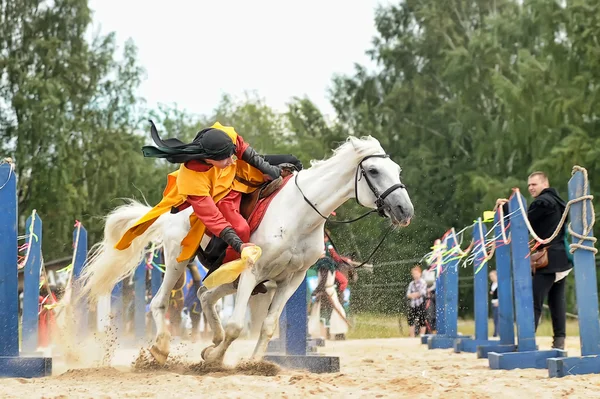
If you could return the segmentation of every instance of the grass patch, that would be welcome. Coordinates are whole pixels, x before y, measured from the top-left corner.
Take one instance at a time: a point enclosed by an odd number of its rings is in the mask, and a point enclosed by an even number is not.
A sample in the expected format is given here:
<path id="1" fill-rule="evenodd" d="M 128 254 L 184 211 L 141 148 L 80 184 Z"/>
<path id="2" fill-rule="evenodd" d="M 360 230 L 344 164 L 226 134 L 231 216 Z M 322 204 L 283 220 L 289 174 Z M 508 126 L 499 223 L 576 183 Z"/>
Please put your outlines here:
<path id="1" fill-rule="evenodd" d="M 373 313 L 357 313 L 350 316 L 350 320 L 353 326 L 349 331 L 347 335 L 347 339 L 392 338 L 409 337 L 409 329 L 405 315 L 397 316 Z M 474 320 L 470 319 L 458 319 L 458 332 L 464 335 L 474 335 Z M 552 329 L 551 320 L 549 316 L 544 315 L 535 336 L 552 336 Z M 578 321 L 573 319 L 567 319 L 567 336 L 579 336 L 579 331 Z M 488 325 L 488 333 L 491 338 L 493 332 L 493 321 L 489 318 Z M 515 327 L 515 337 L 516 335 L 516 325 Z"/>

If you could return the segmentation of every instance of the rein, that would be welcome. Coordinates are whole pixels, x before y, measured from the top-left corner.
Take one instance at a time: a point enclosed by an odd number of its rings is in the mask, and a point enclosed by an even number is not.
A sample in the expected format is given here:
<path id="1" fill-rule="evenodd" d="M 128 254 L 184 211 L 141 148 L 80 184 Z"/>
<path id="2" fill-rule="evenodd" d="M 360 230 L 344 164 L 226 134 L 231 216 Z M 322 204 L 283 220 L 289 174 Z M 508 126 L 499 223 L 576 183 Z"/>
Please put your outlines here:
<path id="1" fill-rule="evenodd" d="M 299 173 L 296 174 L 294 181 L 305 202 L 318 214 L 327 222 L 338 224 L 347 224 L 355 222 L 373 213 L 377 212 L 382 217 L 386 217 L 384 210 L 385 205 L 384 200 L 388 195 L 397 189 L 406 187 L 403 183 L 396 184 L 390 187 L 381 194 L 379 192 L 373 185 L 364 169 L 363 164 L 364 161 L 371 158 L 387 158 L 390 156 L 386 154 L 381 154 L 379 155 L 372 155 L 364 157 L 360 162 L 357 167 L 355 175 L 355 199 L 358 204 L 364 207 L 358 198 L 358 182 L 364 177 L 370 189 L 376 198 L 375 204 L 377 208 L 366 213 L 354 219 L 342 221 L 331 220 L 330 218 L 323 215 L 304 194 L 298 183 L 298 177 Z M 365 265 L 372 257 L 380 247 L 389 233 L 393 229 L 393 225 L 390 225 L 378 244 L 366 260 L 354 268 L 359 268 Z M 329 235 L 325 233 L 329 239 L 335 250 L 335 246 Z"/>

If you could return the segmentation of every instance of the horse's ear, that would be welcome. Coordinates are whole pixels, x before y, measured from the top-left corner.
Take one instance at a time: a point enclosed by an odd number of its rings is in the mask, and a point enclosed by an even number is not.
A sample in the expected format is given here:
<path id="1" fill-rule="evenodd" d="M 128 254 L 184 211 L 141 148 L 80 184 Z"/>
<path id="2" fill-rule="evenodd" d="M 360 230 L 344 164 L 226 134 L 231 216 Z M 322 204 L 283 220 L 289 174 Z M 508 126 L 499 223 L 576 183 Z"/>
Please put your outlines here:
<path id="1" fill-rule="evenodd" d="M 354 136 L 349 136 L 348 139 L 352 145 L 355 150 L 359 150 L 360 147 L 357 145 L 360 143 L 360 139 Z"/>

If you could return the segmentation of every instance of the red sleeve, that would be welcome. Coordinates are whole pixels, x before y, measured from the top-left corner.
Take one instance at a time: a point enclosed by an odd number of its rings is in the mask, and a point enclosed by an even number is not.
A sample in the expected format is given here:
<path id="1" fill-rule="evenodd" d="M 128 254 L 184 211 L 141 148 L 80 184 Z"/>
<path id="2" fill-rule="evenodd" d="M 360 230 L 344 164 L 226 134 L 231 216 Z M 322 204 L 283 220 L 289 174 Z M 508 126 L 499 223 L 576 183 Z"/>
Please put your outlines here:
<path id="1" fill-rule="evenodd" d="M 242 159 L 243 154 L 249 146 L 250 145 L 246 143 L 241 136 L 241 135 L 238 134 L 236 142 L 236 154 L 235 154 L 238 159 Z"/>
<path id="2" fill-rule="evenodd" d="M 220 236 L 222 230 L 228 227 L 232 227 L 231 225 L 224 217 L 217 207 L 214 201 L 211 197 L 203 196 L 187 196 L 187 200 L 192 206 L 195 213 L 207 228 L 213 235 Z"/>
<path id="3" fill-rule="evenodd" d="M 204 163 L 198 160 L 192 160 L 184 163 L 185 167 L 191 170 L 198 172 L 205 172 L 209 170 L 213 166 Z"/>
<path id="4" fill-rule="evenodd" d="M 348 284 L 348 280 L 341 272 L 336 270 L 335 277 L 339 284 L 339 287 L 340 291 L 344 291 L 347 288 Z"/>

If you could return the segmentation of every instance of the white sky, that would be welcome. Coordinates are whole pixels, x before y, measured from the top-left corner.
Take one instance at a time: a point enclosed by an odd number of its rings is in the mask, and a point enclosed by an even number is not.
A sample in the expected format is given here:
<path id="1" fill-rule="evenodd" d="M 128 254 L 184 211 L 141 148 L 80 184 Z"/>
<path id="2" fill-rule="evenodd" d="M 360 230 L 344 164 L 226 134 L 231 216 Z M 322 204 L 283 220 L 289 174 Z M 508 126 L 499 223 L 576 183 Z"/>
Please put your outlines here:
<path id="1" fill-rule="evenodd" d="M 146 77 L 141 86 L 139 94 L 147 99 L 149 107 L 155 107 L 157 103 L 174 104 L 195 114 L 209 114 L 216 106 L 223 92 L 242 99 L 244 91 L 255 91 L 274 109 L 283 110 L 291 97 L 307 95 L 324 113 L 334 116 L 328 100 L 327 90 L 335 73 L 353 74 L 355 63 L 374 66 L 365 53 L 371 46 L 371 41 L 376 32 L 374 24 L 374 13 L 377 6 L 386 0 L 304 0 L 300 1 L 280 0 L 173 0 L 167 1 L 145 0 L 90 0 L 90 6 L 94 13 L 94 30 L 104 34 L 115 31 L 119 45 L 129 38 L 133 39 L 139 49 L 138 60 L 146 70 Z"/>

